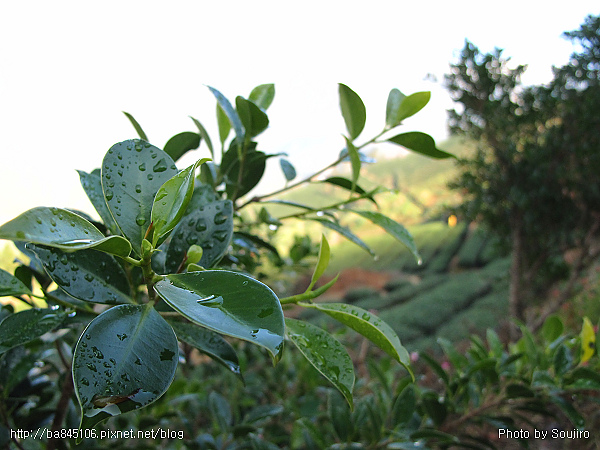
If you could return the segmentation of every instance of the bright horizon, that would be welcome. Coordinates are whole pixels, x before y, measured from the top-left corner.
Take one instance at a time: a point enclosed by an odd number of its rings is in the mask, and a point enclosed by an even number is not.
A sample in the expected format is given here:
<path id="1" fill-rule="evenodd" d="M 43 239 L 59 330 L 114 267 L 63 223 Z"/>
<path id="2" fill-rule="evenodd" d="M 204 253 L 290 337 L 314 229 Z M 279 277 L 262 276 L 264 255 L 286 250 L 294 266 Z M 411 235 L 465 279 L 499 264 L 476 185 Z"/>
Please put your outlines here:
<path id="1" fill-rule="evenodd" d="M 515 64 L 529 64 L 523 80 L 527 85 L 549 82 L 552 65 L 563 66 L 574 49 L 560 34 L 578 28 L 588 14 L 600 13 L 595 1 L 572 1 L 567 9 L 535 9 L 532 2 L 504 1 L 502 10 L 489 9 L 474 1 L 420 3 L 404 9 L 400 2 L 375 1 L 357 6 L 336 1 L 292 3 L 276 2 L 174 2 L 163 8 L 159 2 L 104 2 L 101 7 L 76 1 L 9 3 L 0 4 L 0 163 L 0 224 L 35 206 L 69 207 L 96 214 L 81 188 L 76 168 L 89 172 L 100 165 L 104 153 L 112 144 L 138 136 L 121 111 L 130 112 L 141 124 L 153 144 L 161 148 L 171 136 L 182 131 L 196 131 L 189 115 L 203 122 L 215 144 L 218 140 L 214 111 L 216 102 L 205 85 L 216 87 L 232 100 L 237 95 L 247 96 L 255 85 L 274 82 L 277 96 L 269 111 L 270 127 L 258 140 L 261 149 L 268 153 L 284 152 L 302 175 L 334 160 L 344 144 L 340 134 L 345 131 L 338 104 L 337 82 L 345 83 L 360 95 L 368 108 L 365 140 L 382 129 L 388 91 L 396 87 L 406 94 L 424 90 L 432 91 L 432 102 L 400 130 L 429 132 L 438 142 L 446 138 L 446 110 L 453 105 L 443 87 L 426 79 L 432 73 L 440 82 L 467 38 L 485 52 L 500 46 Z M 209 155 L 205 145 L 177 165 L 182 169 L 187 161 Z M 283 183 L 276 160 L 266 167 L 277 175 L 276 182 Z"/>

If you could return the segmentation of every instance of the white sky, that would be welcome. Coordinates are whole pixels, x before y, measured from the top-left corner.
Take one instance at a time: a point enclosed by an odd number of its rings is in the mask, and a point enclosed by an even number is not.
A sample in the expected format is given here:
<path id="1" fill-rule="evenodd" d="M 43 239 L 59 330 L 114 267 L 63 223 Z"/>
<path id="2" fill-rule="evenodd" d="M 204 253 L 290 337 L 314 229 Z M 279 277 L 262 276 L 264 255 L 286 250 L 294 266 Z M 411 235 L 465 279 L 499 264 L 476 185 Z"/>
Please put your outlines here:
<path id="1" fill-rule="evenodd" d="M 338 108 L 337 82 L 345 83 L 362 96 L 367 108 L 365 139 L 382 129 L 388 91 L 395 86 L 406 94 L 430 89 L 434 97 L 426 109 L 402 128 L 427 132 L 439 140 L 446 138 L 445 110 L 451 106 L 446 92 L 439 85 L 423 79 L 430 72 L 440 80 L 467 37 L 486 52 L 498 45 L 516 63 L 529 63 L 526 83 L 543 83 L 551 78 L 550 66 L 566 64 L 573 47 L 561 38 L 561 32 L 578 28 L 587 14 L 599 14 L 597 1 L 572 1 L 558 9 L 542 2 L 509 0 L 501 3 L 476 1 L 372 1 L 367 2 L 313 1 L 294 2 L 276 1 L 114 1 L 94 2 L 60 1 L 0 2 L 0 224 L 35 206 L 75 207 L 91 213 L 93 209 L 80 186 L 76 169 L 90 171 L 100 166 L 103 155 L 112 144 L 137 136 L 121 111 L 128 111 L 140 122 L 153 144 L 162 147 L 169 137 L 182 131 L 195 131 L 190 115 L 202 121 L 216 144 L 218 139 L 214 116 L 215 100 L 204 85 L 216 87 L 232 100 L 237 95 L 247 96 L 255 85 L 274 81 L 277 93 L 269 114 L 272 127 L 259 137 L 259 147 L 268 153 L 287 152 L 300 173 L 320 167 L 335 159 L 343 144 L 344 125 Z M 206 155 L 205 148 L 178 165 Z M 271 160 L 267 170 L 279 172 L 277 161 Z"/>

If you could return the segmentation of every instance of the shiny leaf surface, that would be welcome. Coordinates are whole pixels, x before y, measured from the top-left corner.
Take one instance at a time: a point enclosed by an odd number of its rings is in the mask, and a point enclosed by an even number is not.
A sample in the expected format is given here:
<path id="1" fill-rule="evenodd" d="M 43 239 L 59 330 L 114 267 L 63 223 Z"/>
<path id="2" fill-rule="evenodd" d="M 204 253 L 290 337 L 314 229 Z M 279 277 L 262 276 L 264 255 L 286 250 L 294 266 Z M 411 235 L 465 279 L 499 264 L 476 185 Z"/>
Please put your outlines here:
<path id="1" fill-rule="evenodd" d="M 441 159 L 449 158 L 455 156 L 451 154 L 438 149 L 433 138 L 427 134 L 420 132 L 409 132 L 407 133 L 403 133 L 388 139 L 388 141 L 404 147 L 412 151 L 432 158 Z"/>
<path id="2" fill-rule="evenodd" d="M 229 121 L 231 127 L 233 127 L 236 137 L 240 143 L 243 139 L 245 135 L 245 131 L 237 111 L 233 107 L 229 101 L 221 92 L 214 88 L 210 87 L 208 89 L 212 92 L 216 99 L 223 112 Z M 221 140 L 222 142 L 226 139 L 226 133 L 224 139 L 223 134 L 220 130 Z M 222 119 L 219 119 L 219 128 L 221 131 L 221 123 Z M 226 128 L 223 126 L 224 130 Z"/>
<path id="3" fill-rule="evenodd" d="M 251 101 L 247 100 L 239 96 L 236 99 L 236 108 L 247 135 L 250 137 L 256 136 L 263 132 L 269 125 L 269 120 L 266 114 L 256 105 Z"/>
<path id="4" fill-rule="evenodd" d="M 1 269 L 0 270 L 0 297 L 9 296 L 32 295 L 31 290 L 16 277 L 9 273 Z"/>
<path id="5" fill-rule="evenodd" d="M 317 263 L 314 270 L 309 287 L 307 288 L 307 292 L 310 291 L 315 284 L 325 271 L 329 263 L 330 257 L 330 248 L 327 240 L 323 234 L 322 236 L 319 253 Z"/>
<path id="6" fill-rule="evenodd" d="M 154 286 L 157 293 L 171 306 L 194 323 L 204 326 L 219 333 L 242 339 L 266 348 L 276 362 L 282 352 L 284 328 L 283 315 L 278 298 L 266 285 L 248 276 L 236 272 L 208 270 L 202 272 L 168 275 Z"/>
<path id="7" fill-rule="evenodd" d="M 50 278 L 62 289 L 74 298 L 89 302 L 105 304 L 120 304 L 131 303 L 129 282 L 126 273 L 118 262 L 110 255 L 90 249 L 69 253 L 53 248 L 39 246 L 28 244 L 29 248 L 35 253 Z"/>
<path id="8" fill-rule="evenodd" d="M 286 335 L 314 367 L 338 389 L 353 409 L 353 402 L 352 392 L 355 380 L 355 374 L 351 358 L 341 343 L 328 333 L 320 328 L 308 323 L 286 317 L 285 321 L 286 329 Z"/>
<path id="9" fill-rule="evenodd" d="M 121 256 L 128 256 L 131 251 L 131 245 L 127 240 L 119 236 L 106 237 L 92 224 L 77 214 L 59 208 L 37 207 L 23 213 L 0 227 L 0 239 L 28 242 L 39 244 L 70 251 L 92 248 L 105 252 Z"/>
<path id="10" fill-rule="evenodd" d="M 254 88 L 251 92 L 248 98 L 250 100 L 263 110 L 267 110 L 273 101 L 275 94 L 275 88 L 274 84 L 263 84 Z"/>
<path id="11" fill-rule="evenodd" d="M 72 373 L 75 389 L 82 413 L 80 428 L 91 428 L 101 420 L 143 407 L 157 400 L 166 390 L 173 379 L 178 361 L 178 346 L 176 337 L 170 325 L 149 305 L 121 305 L 109 309 L 93 320 L 83 332 L 78 341 L 74 352 Z"/>
<path id="12" fill-rule="evenodd" d="M 405 97 L 391 92 L 388 98 L 388 107 L 386 111 L 386 124 L 392 127 L 399 125 L 403 120 L 414 115 L 427 105 L 431 96 L 431 92 L 418 92 Z M 393 100 L 390 102 L 390 98 Z M 399 103 L 398 100 L 402 100 Z"/>
<path id="13" fill-rule="evenodd" d="M 170 138 L 165 145 L 163 149 L 175 162 L 188 151 L 197 149 L 200 145 L 201 136 L 197 133 L 189 132 L 182 132 Z"/>
<path id="14" fill-rule="evenodd" d="M 183 341 L 209 356 L 222 365 L 237 376 L 243 381 L 238 358 L 234 348 L 219 334 L 206 328 L 190 323 L 173 320 L 168 322 L 173 328 L 179 340 Z"/>
<path id="15" fill-rule="evenodd" d="M 102 188 L 101 176 L 99 170 L 89 173 L 89 174 L 83 171 L 78 171 L 80 178 L 80 182 L 90 201 L 98 213 L 103 222 L 114 235 L 119 234 L 120 230 L 108 208 Z"/>
<path id="16" fill-rule="evenodd" d="M 386 128 L 389 129 L 394 127 L 400 124 L 402 120 L 400 117 L 400 106 L 402 103 L 402 101 L 407 97 L 398 90 L 394 88 L 389 92 L 386 108 Z"/>
<path id="17" fill-rule="evenodd" d="M 177 169 L 171 157 L 161 150 L 143 141 L 137 140 L 128 140 L 114 145 L 107 151 L 102 164 L 102 185 L 105 198 L 109 209 L 124 236 L 130 241 L 136 254 L 140 255 L 141 244 L 147 229 L 151 221 L 151 211 L 156 193 L 165 182 L 178 173 Z"/>
<path id="18" fill-rule="evenodd" d="M 54 329 L 60 325 L 66 317 L 66 312 L 59 310 L 32 308 L 7 316 L 0 324 L 0 353 L 3 353 L 11 348 L 21 345 L 33 340 Z"/>

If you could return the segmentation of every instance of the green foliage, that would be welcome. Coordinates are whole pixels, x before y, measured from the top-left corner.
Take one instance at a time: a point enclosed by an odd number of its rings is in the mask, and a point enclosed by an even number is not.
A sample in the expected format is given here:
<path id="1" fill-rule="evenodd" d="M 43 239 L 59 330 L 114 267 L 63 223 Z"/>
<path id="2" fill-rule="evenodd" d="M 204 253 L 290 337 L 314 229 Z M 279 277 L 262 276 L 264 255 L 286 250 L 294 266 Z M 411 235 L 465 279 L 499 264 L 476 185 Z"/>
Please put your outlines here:
<path id="1" fill-rule="evenodd" d="M 143 140 L 134 139 L 115 144 L 106 152 L 100 168 L 89 173 L 79 172 L 82 186 L 103 223 L 92 224 L 85 214 L 56 208 L 33 208 L 0 227 L 0 238 L 14 241 L 33 261 L 16 269 L 15 274 L 0 272 L 0 293 L 22 302 L 28 309 L 15 314 L 11 308 L 2 309 L 0 327 L 0 366 L 11 373 L 0 381 L 3 387 L 2 420 L 6 428 L 29 428 L 28 411 L 46 410 L 50 400 L 58 405 L 41 419 L 54 415 L 53 426 L 59 428 L 76 415 L 69 399 L 74 389 L 80 408 L 79 433 L 72 433 L 78 442 L 109 420 L 121 423 L 121 414 L 158 403 L 171 384 L 180 359 L 188 357 L 191 347 L 200 350 L 240 379 L 246 366 L 224 335 L 266 348 L 276 364 L 284 353 L 284 339 L 291 341 L 314 367 L 353 405 L 354 366 L 342 344 L 331 333 L 314 325 L 284 317 L 282 305 L 298 304 L 321 311 L 360 333 L 409 369 L 409 357 L 393 329 L 369 311 L 339 304 L 312 303 L 336 282 L 336 278 L 315 289 L 315 284 L 329 265 L 330 248 L 323 236 L 311 286 L 302 294 L 281 299 L 257 278 L 264 260 L 285 264 L 277 249 L 267 241 L 271 226 L 280 226 L 289 218 L 315 221 L 335 230 L 368 252 L 373 253 L 350 229 L 339 224 L 338 215 L 355 213 L 381 227 L 418 257 L 414 240 L 404 227 L 381 213 L 365 209 L 361 202 L 376 203 L 379 186 L 367 191 L 358 186 L 364 149 L 427 104 L 429 96 L 422 93 L 401 99 L 396 96 L 387 110 L 389 118 L 381 133 L 359 146 L 353 142 L 365 125 L 366 109 L 357 93 L 340 84 L 340 107 L 348 130 L 344 149 L 337 160 L 308 177 L 266 196 L 247 196 L 263 177 L 267 159 L 282 156 L 259 151 L 255 139 L 270 125 L 266 110 L 274 99 L 274 86 L 267 84 L 256 87 L 247 99 L 238 95 L 232 104 L 219 90 L 209 88 L 216 98 L 220 153 L 216 155 L 207 131 L 198 120 L 192 119 L 199 133 L 182 132 L 169 139 L 163 150 L 148 143 L 140 125 L 129 113 L 125 114 Z M 321 173 L 350 159 L 352 178 L 328 182 L 350 194 L 344 200 L 317 207 L 294 204 L 301 212 L 285 217 L 272 217 L 263 207 L 257 215 L 250 207 L 299 185 L 310 183 Z M 55 392 L 43 395 L 44 401 L 25 407 L 18 399 L 24 396 L 21 386 L 36 382 L 36 371 L 28 372 L 35 361 L 45 357 L 50 354 L 56 360 L 46 386 Z M 229 433 L 233 422 L 233 411 L 226 398 L 212 391 L 206 400 L 219 431 Z M 202 158 L 180 172 L 174 162 L 187 152 L 199 148 L 204 141 L 212 158 Z M 282 409 L 273 405 L 247 413 L 242 425 L 247 428 Z M 314 252 L 312 244 L 301 239 L 291 257 L 297 262 Z M 281 165 L 288 182 L 296 178 L 294 167 L 288 160 Z M 420 153 L 431 152 L 431 141 L 405 146 Z M 49 308 L 32 308 L 35 289 Z"/>

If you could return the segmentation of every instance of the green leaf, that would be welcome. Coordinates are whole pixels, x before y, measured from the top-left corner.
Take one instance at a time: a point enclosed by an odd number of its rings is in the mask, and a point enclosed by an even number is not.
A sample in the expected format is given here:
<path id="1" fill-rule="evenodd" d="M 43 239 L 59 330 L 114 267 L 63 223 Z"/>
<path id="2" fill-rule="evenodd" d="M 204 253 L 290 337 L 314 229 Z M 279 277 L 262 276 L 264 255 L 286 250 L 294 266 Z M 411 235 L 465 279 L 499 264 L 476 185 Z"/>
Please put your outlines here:
<path id="1" fill-rule="evenodd" d="M 445 420 L 447 416 L 448 411 L 446 406 L 440 398 L 436 392 L 429 391 L 422 395 L 421 402 L 424 409 L 427 414 L 433 421 L 435 425 L 439 427 Z"/>
<path id="2" fill-rule="evenodd" d="M 368 211 L 350 210 L 353 212 L 369 220 L 374 224 L 379 226 L 408 248 L 416 259 L 419 265 L 423 262 L 414 242 L 413 238 L 405 227 L 386 216 L 378 212 L 372 211 Z"/>
<path id="3" fill-rule="evenodd" d="M 95 226 L 77 214 L 59 208 L 37 207 L 23 213 L 0 227 L 0 239 L 6 239 L 16 241 L 28 242 L 62 249 L 66 251 L 73 251 L 90 248 L 121 256 L 128 256 L 131 251 L 131 245 L 127 240 L 119 236 L 105 237 Z"/>
<path id="4" fill-rule="evenodd" d="M 311 364 L 340 391 L 353 410 L 353 402 L 352 391 L 354 386 L 355 376 L 352 361 L 345 348 L 335 338 L 325 331 L 309 323 L 293 319 L 285 318 L 286 335 L 294 344 Z"/>
<path id="5" fill-rule="evenodd" d="M 119 263 L 110 255 L 90 249 L 81 250 L 76 252 L 68 253 L 58 249 L 28 244 L 28 248 L 32 250 L 40 261 L 48 275 L 57 285 L 71 296 L 77 299 L 89 302 L 105 304 L 122 304 L 131 303 L 129 282 L 126 273 Z"/>
<path id="6" fill-rule="evenodd" d="M 168 180 L 161 186 L 155 196 L 151 212 L 151 219 L 154 226 L 153 245 L 156 246 L 164 241 L 173 228 L 177 225 L 183 216 L 193 193 L 194 186 L 195 170 L 200 165 L 210 160 L 204 158 L 191 165 Z"/>
<path id="7" fill-rule="evenodd" d="M 555 373 L 560 376 L 564 375 L 572 366 L 572 357 L 569 352 L 568 348 L 562 343 L 557 349 L 554 355 L 553 360 L 553 364 Z"/>
<path id="8" fill-rule="evenodd" d="M 402 345 L 397 335 L 391 327 L 385 322 L 366 310 L 357 306 L 343 303 L 301 303 L 302 306 L 313 308 L 318 310 L 332 317 L 341 323 L 351 328 L 365 337 L 401 364 L 412 374 L 410 367 L 410 357 L 408 352 Z"/>
<path id="9" fill-rule="evenodd" d="M 456 156 L 438 149 L 433 138 L 427 134 L 420 132 L 409 132 L 407 133 L 400 134 L 388 139 L 387 141 L 397 144 L 417 153 L 433 158 L 440 159 L 454 157 Z"/>
<path id="10" fill-rule="evenodd" d="M 168 275 L 153 286 L 157 293 L 171 306 L 194 323 L 204 326 L 219 333 L 242 339 L 266 348 L 276 362 L 280 358 L 283 345 L 284 326 L 282 309 L 277 296 L 264 284 L 244 274 L 228 271 L 208 270 L 202 272 Z"/>
<path id="11" fill-rule="evenodd" d="M 220 140 L 222 147 L 230 132 L 231 128 L 231 123 L 228 118 L 220 104 L 217 103 L 216 110 L 216 114 Z"/>
<path id="12" fill-rule="evenodd" d="M 240 145 L 244 138 L 245 132 L 243 125 L 238 114 L 229 101 L 220 91 L 209 86 L 209 89 L 215 97 L 224 114 L 233 128 Z M 225 134 L 225 125 L 221 126 L 222 118 L 218 118 L 221 140 L 223 143 L 229 130 Z M 224 134 L 225 138 L 222 138 Z"/>
<path id="13" fill-rule="evenodd" d="M 360 135 L 364 127 L 366 120 L 366 109 L 360 97 L 346 85 L 340 83 L 339 86 L 340 108 L 348 131 L 350 140 L 353 140 Z"/>
<path id="14" fill-rule="evenodd" d="M 176 336 L 171 327 L 150 304 L 144 305 L 122 305 L 111 308 L 94 319 L 81 334 L 74 351 L 72 372 L 75 390 L 82 413 L 80 428 L 91 428 L 104 419 L 146 406 L 155 401 L 165 392 L 173 380 L 178 361 L 179 352 Z"/>
<path id="15" fill-rule="evenodd" d="M 359 246 L 368 252 L 373 256 L 375 256 L 375 254 L 368 245 L 357 236 L 351 232 L 349 228 L 341 226 L 336 222 L 323 218 L 312 218 L 309 219 L 318 222 L 322 225 L 333 230 L 337 232 L 355 244 Z"/>
<path id="16" fill-rule="evenodd" d="M 323 234 L 322 237 L 317 263 L 314 270 L 310 284 L 307 289 L 306 292 L 310 291 L 318 280 L 323 274 L 327 267 L 329 263 L 330 257 L 330 248 L 327 240 Z"/>
<path id="17" fill-rule="evenodd" d="M 191 132 L 182 132 L 170 138 L 168 142 L 165 145 L 163 150 L 175 161 L 176 161 L 188 151 L 197 149 L 200 145 L 201 137 L 199 134 Z"/>
<path id="18" fill-rule="evenodd" d="M 436 342 L 441 346 L 444 353 L 452 364 L 455 369 L 459 370 L 464 368 L 468 363 L 468 359 L 461 353 L 457 351 L 453 343 L 446 339 L 439 337 Z"/>
<path id="19" fill-rule="evenodd" d="M 149 141 L 145 133 L 139 124 L 134 117 L 130 114 L 124 111 L 122 111 L 124 114 L 129 120 L 140 138 L 141 139 L 145 141 Z"/>
<path id="20" fill-rule="evenodd" d="M 449 378 L 448 374 L 436 360 L 432 357 L 426 353 L 421 353 L 420 356 L 431 368 L 442 381 L 447 385 L 449 382 Z"/>
<path id="21" fill-rule="evenodd" d="M 296 176 L 297 175 L 296 171 L 294 167 L 288 160 L 281 158 L 280 161 L 280 166 L 284 175 L 284 176 L 288 182 L 293 180 Z"/>
<path id="22" fill-rule="evenodd" d="M 202 124 L 196 119 L 190 116 L 190 117 L 198 129 L 202 140 L 204 140 L 204 141 L 209 149 L 212 158 L 214 161 L 214 151 L 213 147 L 212 142 L 208 133 Z"/>
<path id="23" fill-rule="evenodd" d="M 113 145 L 105 155 L 102 165 L 102 186 L 109 210 L 119 227 L 123 235 L 131 242 L 134 251 L 139 257 L 142 241 L 151 222 L 151 213 L 156 193 L 163 184 L 178 173 L 177 169 L 171 157 L 163 151 L 147 143 L 137 140 L 129 140 Z"/>
<path id="24" fill-rule="evenodd" d="M 551 401 L 558 406 L 576 428 L 582 430 L 585 425 L 585 420 L 583 416 L 576 410 L 572 403 L 557 395 L 550 395 Z"/>
<path id="25" fill-rule="evenodd" d="M 541 333 L 547 343 L 553 342 L 560 337 L 563 332 L 564 327 L 562 321 L 559 317 L 555 315 L 550 315 L 545 321 L 542 327 Z"/>
<path id="26" fill-rule="evenodd" d="M 229 200 L 221 200 L 208 203 L 195 205 L 187 215 L 185 215 L 172 234 L 171 240 L 167 249 L 165 268 L 168 273 L 176 272 L 183 260 L 190 245 L 199 245 L 203 250 L 202 258 L 198 264 L 208 269 L 218 263 L 226 252 L 231 241 L 233 230 L 233 203 Z"/>
<path id="27" fill-rule="evenodd" d="M 355 192 L 360 195 L 364 195 L 365 198 L 377 205 L 376 201 L 372 195 L 365 195 L 367 192 L 362 188 L 354 183 L 354 189 L 352 181 L 342 177 L 331 177 L 323 180 L 323 182 L 332 184 L 338 186 L 347 190 Z"/>
<path id="28" fill-rule="evenodd" d="M 61 310 L 41 309 L 33 308 L 9 315 L 5 319 L 0 322 L 0 354 L 14 347 L 25 344 L 58 327 L 66 317 L 66 313 Z"/>
<path id="29" fill-rule="evenodd" d="M 263 176 L 266 166 L 267 155 L 263 151 L 248 150 L 245 156 L 242 175 L 240 178 L 239 174 L 241 165 L 238 156 L 237 147 L 232 145 L 224 155 L 221 165 L 221 171 L 226 177 L 226 192 L 229 199 L 236 199 L 246 194 L 256 186 Z"/>
<path id="30" fill-rule="evenodd" d="M 225 367 L 237 376 L 243 381 L 239 361 L 236 353 L 233 347 L 219 334 L 195 324 L 173 320 L 168 321 L 173 328 L 179 340 L 183 341 L 207 355 Z"/>
<path id="31" fill-rule="evenodd" d="M 254 137 L 265 131 L 269 124 L 269 120 L 266 114 L 256 105 L 252 102 L 240 96 L 236 97 L 236 108 L 247 135 L 247 137 Z"/>
<path id="32" fill-rule="evenodd" d="M 105 199 L 99 169 L 89 174 L 83 171 L 78 171 L 80 178 L 80 182 L 90 201 L 98 213 L 103 222 L 113 235 L 117 235 L 120 231 L 118 226 L 109 210 Z"/>
<path id="33" fill-rule="evenodd" d="M 403 120 L 414 115 L 427 105 L 431 96 L 431 92 L 418 92 L 405 97 L 398 89 L 393 89 L 389 94 L 386 112 L 386 124 L 388 128 L 392 128 L 398 125 L 400 125 Z"/>
<path id="34" fill-rule="evenodd" d="M 266 111 L 269 107 L 274 99 L 275 93 L 275 88 L 274 84 L 263 84 L 254 88 L 247 99 L 251 100 L 255 104 L 262 109 Z"/>
<path id="35" fill-rule="evenodd" d="M 17 297 L 23 295 L 32 295 L 31 290 L 16 277 L 9 273 L 1 269 L 0 270 L 0 297 L 9 296 L 13 296 Z"/>
<path id="36" fill-rule="evenodd" d="M 407 385 L 400 393 L 393 404 L 392 411 L 393 424 L 405 424 L 412 418 L 416 407 L 416 397 L 415 390 L 413 385 Z"/>
<path id="37" fill-rule="evenodd" d="M 399 117 L 400 106 L 402 103 L 402 101 L 407 97 L 398 90 L 394 88 L 389 92 L 386 108 L 386 128 L 390 129 L 400 124 L 402 120 Z"/>
<path id="38" fill-rule="evenodd" d="M 352 179 L 351 192 L 354 192 L 356 188 L 356 184 L 360 175 L 361 166 L 361 162 L 359 154 L 356 148 L 348 138 L 344 136 L 346 143 L 346 148 L 348 152 L 350 158 L 352 170 Z"/>

